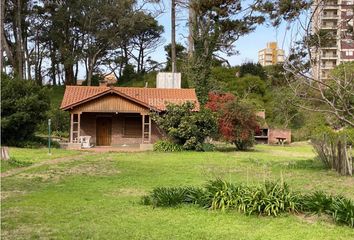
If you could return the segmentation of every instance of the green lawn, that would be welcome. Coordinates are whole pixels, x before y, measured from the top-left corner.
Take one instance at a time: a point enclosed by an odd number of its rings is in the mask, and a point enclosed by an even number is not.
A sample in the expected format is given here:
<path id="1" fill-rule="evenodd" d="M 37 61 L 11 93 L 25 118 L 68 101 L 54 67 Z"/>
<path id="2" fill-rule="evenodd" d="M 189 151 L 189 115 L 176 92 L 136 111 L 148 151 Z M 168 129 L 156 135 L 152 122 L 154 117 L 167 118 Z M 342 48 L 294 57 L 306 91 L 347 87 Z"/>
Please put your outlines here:
<path id="1" fill-rule="evenodd" d="M 354 239 L 354 230 L 348 227 L 336 225 L 327 217 L 283 215 L 277 218 L 271 217 L 246 216 L 235 212 L 222 212 L 206 210 L 195 207 L 185 206 L 174 208 L 154 208 L 139 204 L 140 197 L 157 186 L 201 185 L 207 180 L 214 177 L 221 177 L 234 182 L 240 181 L 254 185 L 267 179 L 273 180 L 282 177 L 294 188 L 303 191 L 324 190 L 331 193 L 342 194 L 354 200 L 354 177 L 340 177 L 334 172 L 323 169 L 320 164 L 312 161 L 314 155 L 308 144 L 289 147 L 267 146 L 257 146 L 254 152 L 234 152 L 230 151 L 202 153 L 193 152 L 175 153 L 157 153 L 153 152 L 131 153 L 123 153 L 83 154 L 71 161 L 40 166 L 2 179 L 2 206 L 1 217 L 2 239 L 175 239 Z"/>
<path id="2" fill-rule="evenodd" d="M 66 157 L 77 155 L 81 154 L 80 153 L 79 151 L 73 151 L 61 149 L 51 149 L 51 154 L 50 156 L 47 148 L 32 149 L 20 148 L 11 148 L 13 147 L 9 148 L 9 153 L 12 160 L 15 160 L 15 162 L 10 161 L 1 161 L 1 172 L 4 172 L 17 167 L 16 163 L 17 164 L 22 164 L 23 166 L 27 166 L 36 163 L 48 160 L 56 159 Z"/>

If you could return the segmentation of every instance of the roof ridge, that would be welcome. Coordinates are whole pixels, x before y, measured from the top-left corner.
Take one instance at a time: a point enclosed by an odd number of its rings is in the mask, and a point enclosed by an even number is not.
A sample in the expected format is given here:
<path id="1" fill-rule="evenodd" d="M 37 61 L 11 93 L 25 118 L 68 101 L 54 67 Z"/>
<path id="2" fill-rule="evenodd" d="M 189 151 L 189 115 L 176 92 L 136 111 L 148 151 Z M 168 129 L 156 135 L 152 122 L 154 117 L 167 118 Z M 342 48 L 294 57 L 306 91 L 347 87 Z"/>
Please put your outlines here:
<path id="1" fill-rule="evenodd" d="M 61 109 L 65 109 L 71 106 L 71 107 L 78 104 L 82 104 L 89 101 L 113 91 L 122 97 L 133 101 L 146 107 L 159 109 L 163 111 L 166 107 L 166 102 L 177 103 L 181 103 L 187 101 L 194 101 L 198 103 L 198 100 L 196 94 L 195 89 L 191 88 L 179 89 L 152 88 L 132 87 L 120 87 L 116 86 L 112 87 L 100 86 L 67 86 L 61 105 Z"/>

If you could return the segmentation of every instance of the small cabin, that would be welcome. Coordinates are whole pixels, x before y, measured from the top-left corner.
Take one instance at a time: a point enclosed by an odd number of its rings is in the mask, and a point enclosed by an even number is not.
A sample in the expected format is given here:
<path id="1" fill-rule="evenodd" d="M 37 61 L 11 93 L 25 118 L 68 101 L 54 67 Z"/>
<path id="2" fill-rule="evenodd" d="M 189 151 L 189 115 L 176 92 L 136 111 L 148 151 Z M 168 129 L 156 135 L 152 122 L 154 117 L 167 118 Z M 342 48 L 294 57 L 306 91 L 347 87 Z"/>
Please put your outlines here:
<path id="1" fill-rule="evenodd" d="M 70 134 L 69 145 L 78 147 L 84 137 L 89 139 L 90 146 L 112 146 L 152 144 L 163 136 L 162 132 L 150 116 L 151 112 L 162 113 L 166 111 L 166 107 L 169 103 L 178 104 L 182 104 L 189 101 L 195 103 L 196 110 L 200 109 L 196 94 L 194 89 L 166 88 L 148 88 L 93 86 L 67 86 L 64 95 L 61 105 L 61 109 L 70 113 Z"/>

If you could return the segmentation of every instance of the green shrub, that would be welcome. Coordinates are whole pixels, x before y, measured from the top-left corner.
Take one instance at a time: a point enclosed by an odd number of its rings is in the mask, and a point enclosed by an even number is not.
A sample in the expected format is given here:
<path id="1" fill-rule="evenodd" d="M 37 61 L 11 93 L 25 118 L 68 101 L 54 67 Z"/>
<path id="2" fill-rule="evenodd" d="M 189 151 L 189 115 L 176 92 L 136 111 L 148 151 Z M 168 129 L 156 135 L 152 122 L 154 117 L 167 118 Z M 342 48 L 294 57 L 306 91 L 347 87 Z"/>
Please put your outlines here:
<path id="1" fill-rule="evenodd" d="M 29 162 L 20 161 L 15 158 L 11 158 L 7 161 L 10 166 L 17 167 L 24 167 L 32 165 L 32 164 L 33 163 Z"/>
<path id="2" fill-rule="evenodd" d="M 189 187 L 160 187 L 153 189 L 153 190 L 150 196 L 150 200 L 152 205 L 156 207 L 161 206 L 167 207 L 176 206 L 185 203 L 194 203 L 200 199 L 196 199 L 196 194 L 200 193 L 198 189 L 197 188 Z M 145 196 L 142 201 L 146 203 L 148 203 L 147 197 Z"/>
<path id="3" fill-rule="evenodd" d="M 317 191 L 317 192 L 303 196 L 303 209 L 304 211 L 313 213 L 320 214 L 324 213 L 332 216 L 335 222 L 341 223 L 351 226 L 349 227 L 354 227 L 354 204 L 353 200 L 347 199 L 342 196 L 336 196 L 328 195 L 321 191 Z"/>
<path id="4" fill-rule="evenodd" d="M 151 199 L 149 195 L 144 195 L 141 199 L 141 204 L 144 205 L 151 205 L 152 203 Z"/>
<path id="5" fill-rule="evenodd" d="M 48 145 L 48 138 L 46 137 L 41 137 L 35 136 L 28 140 L 23 141 L 16 143 L 16 146 L 22 148 L 36 148 L 47 147 Z M 51 141 L 51 148 L 60 148 L 60 144 L 59 143 L 55 141 Z"/>
<path id="6" fill-rule="evenodd" d="M 210 203 L 208 207 L 215 210 L 215 209 L 219 209 L 223 211 L 230 208 L 234 208 L 237 204 L 237 200 L 239 193 L 242 189 L 241 189 L 237 187 L 233 184 L 225 181 L 221 179 L 215 179 L 217 180 L 212 180 L 208 182 L 205 186 L 206 192 L 210 199 Z"/>
<path id="7" fill-rule="evenodd" d="M 216 148 L 215 145 L 208 143 L 203 143 L 202 146 L 202 150 L 205 152 L 210 152 L 215 151 Z"/>
<path id="8" fill-rule="evenodd" d="M 24 141 L 28 140 L 33 137 L 38 126 L 41 122 L 46 120 L 46 112 L 49 108 L 50 102 L 47 89 L 44 87 L 37 85 L 35 81 L 27 80 L 19 80 L 2 74 L 1 85 L 1 136 L 2 144 L 7 145 L 17 145 Z"/>
<path id="9" fill-rule="evenodd" d="M 342 223 L 348 225 L 353 228 L 354 228 L 354 201 L 343 197 L 334 197 L 336 198 L 332 198 L 331 211 L 332 216 L 335 222 Z"/>
<path id="10" fill-rule="evenodd" d="M 230 209 L 234 209 L 247 215 L 253 214 L 271 216 L 277 216 L 283 212 L 296 213 L 301 211 L 305 212 L 319 214 L 324 213 L 332 216 L 335 222 L 342 223 L 354 228 L 354 202 L 341 196 L 331 196 L 319 191 L 306 195 L 302 195 L 296 192 L 291 191 L 289 187 L 286 183 L 270 182 L 266 182 L 262 185 L 258 186 L 248 186 L 241 184 L 234 184 L 221 179 L 207 181 L 203 188 L 193 187 L 161 187 L 153 189 L 150 195 L 142 197 L 141 203 L 145 205 L 162 206 L 166 207 L 171 206 L 176 206 L 182 204 L 195 204 L 204 208 L 224 211 Z"/>
<path id="11" fill-rule="evenodd" d="M 258 186 L 248 186 L 241 184 L 234 184 L 221 179 L 207 181 L 203 188 L 193 187 L 161 187 L 153 189 L 150 195 L 142 196 L 141 203 L 145 205 L 152 205 L 156 207 L 162 206 L 167 207 L 176 206 L 182 204 L 195 204 L 204 208 L 224 211 L 228 209 L 234 209 L 247 215 L 253 214 L 271 216 L 277 216 L 283 212 L 296 213 L 301 211 L 318 214 L 324 213 L 332 216 L 335 222 L 345 224 L 354 228 L 354 202 L 341 196 L 332 196 L 320 191 L 305 195 L 300 194 L 292 191 L 286 183 L 272 182 L 266 182 L 262 185 Z"/>
<path id="12" fill-rule="evenodd" d="M 326 194 L 322 191 L 315 191 L 315 192 L 304 196 L 302 201 L 303 209 L 304 211 L 319 214 L 326 213 L 330 213 L 331 206 L 332 202 L 332 197 Z"/>
<path id="13" fill-rule="evenodd" d="M 165 152 L 178 152 L 183 151 L 183 150 L 182 146 L 167 140 L 159 140 L 154 144 L 153 149 L 154 151 Z"/>
<path id="14" fill-rule="evenodd" d="M 300 200 L 297 194 L 290 191 L 287 184 L 280 184 L 272 182 L 266 182 L 264 186 L 254 187 L 250 187 L 242 185 L 235 185 L 219 179 L 208 183 L 206 187 L 207 191 L 211 193 L 212 199 L 211 208 L 224 210 L 230 208 L 234 208 L 249 215 L 253 214 L 275 216 L 282 212 L 296 212 L 300 210 Z"/>
<path id="15" fill-rule="evenodd" d="M 214 114 L 208 109 L 201 108 L 199 112 L 195 111 L 195 104 L 191 102 L 187 102 L 181 105 L 171 104 L 167 105 L 167 109 L 165 114 L 161 115 L 155 114 L 152 115 L 153 120 L 160 126 L 160 128 L 166 132 L 170 140 L 182 146 L 186 150 L 192 150 L 203 151 L 203 144 L 206 138 L 212 136 L 216 134 L 217 128 L 216 119 Z"/>
<path id="16" fill-rule="evenodd" d="M 267 183 L 261 187 L 250 187 L 243 185 L 236 185 L 221 179 L 214 180 L 208 181 L 204 188 L 183 187 L 177 188 L 155 188 L 150 196 L 153 206 L 175 206 L 179 204 L 186 203 L 196 204 L 204 208 L 209 208 L 215 210 L 220 210 L 224 211 L 228 209 L 236 209 L 247 214 L 270 215 L 276 216 L 282 212 L 297 212 L 300 207 L 300 200 L 297 194 L 291 192 L 286 184 L 282 185 L 282 186 L 276 183 Z M 146 199 L 143 202 L 148 203 Z"/>

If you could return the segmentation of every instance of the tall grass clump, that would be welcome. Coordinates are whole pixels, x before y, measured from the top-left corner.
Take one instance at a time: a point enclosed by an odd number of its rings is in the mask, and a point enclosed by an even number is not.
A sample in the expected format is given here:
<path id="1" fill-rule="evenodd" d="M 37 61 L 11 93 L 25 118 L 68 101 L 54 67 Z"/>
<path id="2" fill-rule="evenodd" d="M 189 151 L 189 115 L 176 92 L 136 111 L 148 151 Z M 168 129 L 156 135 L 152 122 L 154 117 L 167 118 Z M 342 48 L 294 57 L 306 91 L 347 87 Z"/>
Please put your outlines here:
<path id="1" fill-rule="evenodd" d="M 155 207 L 173 207 L 182 204 L 198 204 L 203 198 L 204 193 L 201 188 L 191 187 L 158 187 L 154 188 L 150 195 L 143 196 L 141 200 L 144 205 L 152 205 Z"/>
<path id="2" fill-rule="evenodd" d="M 250 186 L 243 184 L 236 184 L 220 179 L 209 180 L 203 187 L 160 187 L 153 189 L 150 194 L 142 198 L 142 203 L 146 205 L 152 205 L 155 207 L 171 207 L 183 204 L 194 204 L 206 209 L 226 211 L 227 210 L 234 210 L 249 215 L 277 216 L 282 213 L 293 213 L 304 212 L 316 214 L 327 214 L 332 216 L 335 222 L 345 224 L 354 227 L 354 202 L 341 196 L 332 196 L 320 191 L 305 195 L 292 191 L 286 183 L 281 182 L 264 182 L 262 185 Z"/>
<path id="3" fill-rule="evenodd" d="M 331 215 L 334 221 L 343 224 L 349 225 L 350 227 L 354 227 L 354 201 L 346 198 L 342 196 L 336 196 L 328 195 L 322 191 L 318 191 L 311 194 L 305 195 L 303 198 L 303 211 L 312 213 L 317 214 L 326 214 Z"/>
<path id="4" fill-rule="evenodd" d="M 168 140 L 159 140 L 153 145 L 153 149 L 154 151 L 163 152 L 178 152 L 183 151 L 183 147 L 180 145 L 175 143 Z"/>

